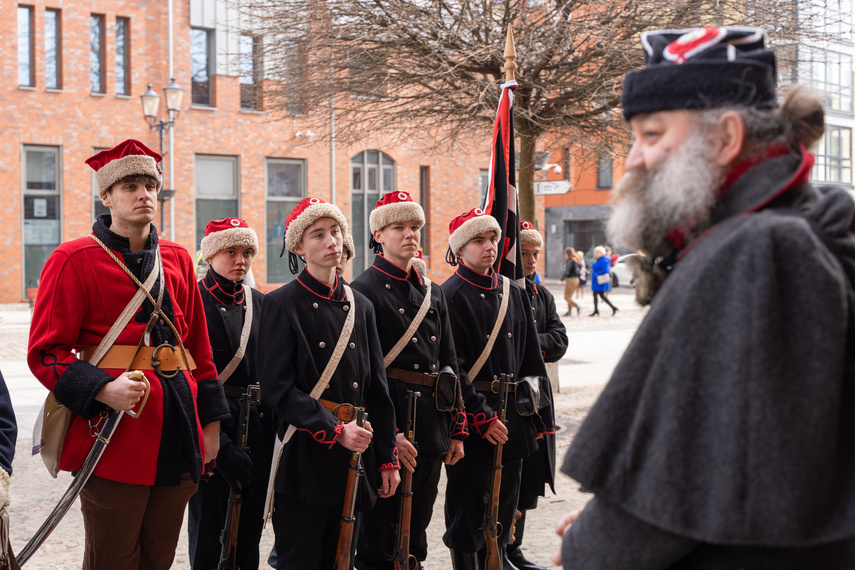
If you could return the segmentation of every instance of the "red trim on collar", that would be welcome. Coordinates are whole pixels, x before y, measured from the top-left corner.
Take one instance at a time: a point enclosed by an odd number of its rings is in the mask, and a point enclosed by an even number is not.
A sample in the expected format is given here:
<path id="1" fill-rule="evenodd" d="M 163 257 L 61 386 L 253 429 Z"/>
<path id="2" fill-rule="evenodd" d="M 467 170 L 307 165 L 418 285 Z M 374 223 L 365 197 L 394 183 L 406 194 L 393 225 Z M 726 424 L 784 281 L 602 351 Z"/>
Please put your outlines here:
<path id="1" fill-rule="evenodd" d="M 376 264 L 372 264 L 370 267 L 394 279 L 401 281 L 408 281 L 411 272 L 414 272 L 420 285 L 423 285 L 423 280 L 417 270 L 416 272 L 411 264 L 410 272 L 407 271 L 388 259 L 380 252 L 378 256 L 394 267 L 405 273 L 405 277 L 399 277 L 391 274 L 379 268 Z"/>
<path id="2" fill-rule="evenodd" d="M 492 283 L 490 287 L 485 287 L 477 284 L 469 280 L 460 274 L 459 268 L 455 273 L 462 279 L 468 283 L 478 288 L 488 290 L 492 290 L 498 287 L 498 283 L 497 274 L 491 266 L 490 271 L 491 271 Z M 469 270 L 474 272 L 475 271 L 467 267 Z"/>
<path id="3" fill-rule="evenodd" d="M 313 294 L 323 299 L 334 300 L 333 296 L 338 287 L 338 276 L 336 273 L 335 278 L 335 283 L 327 295 L 322 295 L 315 291 L 307 285 L 301 281 L 299 274 L 296 278 L 297 282 Z M 318 280 L 305 268 L 305 272 L 316 282 L 326 287 L 328 287 L 322 283 Z M 345 296 L 343 296 L 341 300 L 344 300 Z"/>
<path id="4" fill-rule="evenodd" d="M 784 155 L 789 152 L 789 147 L 784 143 L 778 143 L 769 146 L 756 153 L 754 153 L 732 167 L 728 173 L 719 189 L 719 197 L 732 187 L 733 184 L 753 167 L 769 159 Z M 806 152 L 803 146 L 802 151 Z"/>

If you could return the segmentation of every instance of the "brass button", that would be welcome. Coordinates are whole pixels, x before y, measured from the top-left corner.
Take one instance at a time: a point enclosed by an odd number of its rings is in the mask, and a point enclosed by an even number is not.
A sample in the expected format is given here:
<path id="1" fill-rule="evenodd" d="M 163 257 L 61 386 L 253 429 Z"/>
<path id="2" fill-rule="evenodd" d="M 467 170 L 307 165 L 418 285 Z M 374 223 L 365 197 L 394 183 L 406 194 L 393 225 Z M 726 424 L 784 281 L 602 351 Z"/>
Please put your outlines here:
<path id="1" fill-rule="evenodd" d="M 503 294 L 501 293 L 499 293 L 499 297 L 500 299 L 503 298 Z"/>
<path id="2" fill-rule="evenodd" d="M 226 308 L 225 307 L 221 307 L 220 311 L 224 313 L 226 312 Z"/>
<path id="3" fill-rule="evenodd" d="M 385 287 L 388 289 L 386 290 L 391 290 L 391 286 L 390 284 L 386 284 Z"/>
<path id="4" fill-rule="evenodd" d="M 490 334 L 487 334 L 486 337 L 488 340 L 490 338 Z"/>
<path id="5" fill-rule="evenodd" d="M 162 319 L 160 319 L 159 324 L 161 325 L 165 325 L 165 321 Z"/>
<path id="6" fill-rule="evenodd" d="M 512 338 L 512 333 L 508 332 L 507 334 L 508 338 Z"/>
<path id="7" fill-rule="evenodd" d="M 406 311 L 402 308 L 400 308 L 399 311 L 400 314 L 404 314 L 405 312 Z"/>
<path id="8" fill-rule="evenodd" d="M 349 305 L 345 305 L 344 307 L 343 305 L 343 309 L 345 312 L 349 311 Z"/>
<path id="9" fill-rule="evenodd" d="M 319 307 L 318 303 L 313 303 L 313 305 L 312 305 L 314 309 L 318 309 Z"/>
<path id="10" fill-rule="evenodd" d="M 325 341 L 324 343 L 323 341 L 319 343 L 319 347 L 323 349 L 324 347 L 325 349 Z"/>
<path id="11" fill-rule="evenodd" d="M 480 294 L 480 297 L 483 299 L 485 299 L 485 294 L 481 293 L 483 294 Z"/>
<path id="12" fill-rule="evenodd" d="M 436 338 L 435 336 L 431 336 L 430 339 L 432 342 L 436 342 Z"/>
<path id="13" fill-rule="evenodd" d="M 419 364 L 414 364 L 414 369 L 417 370 L 419 369 Z"/>
<path id="14" fill-rule="evenodd" d="M 352 386 L 355 390 L 356 389 L 358 388 L 358 384 L 357 382 L 353 382 Z"/>
<path id="15" fill-rule="evenodd" d="M 434 363 L 432 366 L 431 364 L 431 369 L 434 370 L 436 369 L 436 365 Z"/>
<path id="16" fill-rule="evenodd" d="M 355 343 L 351 342 L 349 345 L 349 348 L 354 349 L 355 349 Z"/>
<path id="17" fill-rule="evenodd" d="M 434 312 L 434 310 L 432 309 L 428 311 L 430 312 L 428 313 L 433 314 Z"/>
<path id="18" fill-rule="evenodd" d="M 259 418 L 262 419 L 264 418 L 264 413 L 262 412 L 259 413 Z"/>
<path id="19" fill-rule="evenodd" d="M 496 375 L 494 375 L 493 380 L 498 380 L 498 376 Z"/>
<path id="20" fill-rule="evenodd" d="M 325 386 L 325 390 L 326 388 L 327 390 L 331 388 L 329 387 L 331 387 L 329 383 Z"/>
<path id="21" fill-rule="evenodd" d="M 413 336 L 412 341 L 414 344 L 418 342 L 418 340 L 415 336 L 414 338 Z"/>
<path id="22" fill-rule="evenodd" d="M 531 307 L 531 309 L 534 313 L 535 311 L 535 307 Z"/>

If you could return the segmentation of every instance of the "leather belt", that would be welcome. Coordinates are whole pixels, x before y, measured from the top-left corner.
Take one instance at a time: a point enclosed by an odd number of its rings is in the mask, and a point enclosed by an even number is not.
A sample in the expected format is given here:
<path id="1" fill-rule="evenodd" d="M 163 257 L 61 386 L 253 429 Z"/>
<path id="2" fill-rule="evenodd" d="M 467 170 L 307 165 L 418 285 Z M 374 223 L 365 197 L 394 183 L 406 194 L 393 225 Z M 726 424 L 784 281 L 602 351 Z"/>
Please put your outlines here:
<path id="1" fill-rule="evenodd" d="M 388 368 L 386 371 L 388 378 L 393 378 L 410 384 L 414 384 L 429 387 L 435 387 L 437 380 L 437 374 L 435 373 L 430 374 L 394 368 Z"/>
<path id="2" fill-rule="evenodd" d="M 320 398 L 319 401 L 325 409 L 338 419 L 344 422 L 348 422 L 353 421 L 356 417 L 356 412 L 357 408 L 351 404 L 345 403 L 340 404 Z"/>
<path id="3" fill-rule="evenodd" d="M 102 369 L 129 369 L 154 370 L 158 372 L 170 372 L 185 368 L 180 349 L 166 344 L 155 347 L 142 346 L 134 358 L 137 347 L 132 345 L 114 345 L 109 349 L 98 363 L 98 367 Z M 93 345 L 85 348 L 80 353 L 81 359 L 88 361 L 98 347 Z M 189 351 L 186 351 L 191 371 L 196 369 L 196 365 Z M 134 361 L 128 366 L 132 357 Z"/>
<path id="4" fill-rule="evenodd" d="M 246 387 L 236 386 L 231 386 L 227 384 L 223 386 L 226 397 L 233 398 L 241 398 L 247 391 Z"/>
<path id="5" fill-rule="evenodd" d="M 497 378 L 491 381 L 476 381 L 472 383 L 477 392 L 490 392 L 495 394 L 499 394 L 500 382 Z M 515 393 L 517 385 L 517 383 L 507 382 L 506 385 L 506 391 L 509 393 Z"/>

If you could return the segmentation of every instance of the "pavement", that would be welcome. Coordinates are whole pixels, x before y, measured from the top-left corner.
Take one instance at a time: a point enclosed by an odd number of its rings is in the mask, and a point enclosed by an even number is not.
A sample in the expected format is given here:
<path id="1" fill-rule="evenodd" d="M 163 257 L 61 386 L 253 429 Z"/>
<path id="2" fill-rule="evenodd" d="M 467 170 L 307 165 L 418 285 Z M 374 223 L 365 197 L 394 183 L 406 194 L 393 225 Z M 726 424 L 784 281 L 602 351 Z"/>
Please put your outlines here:
<path id="1" fill-rule="evenodd" d="M 70 473 L 60 473 L 57 479 L 51 478 L 40 459 L 31 455 L 32 426 L 48 391 L 31 375 L 26 362 L 26 347 L 31 314 L 28 304 L 0 305 L 0 367 L 10 392 L 18 423 L 19 431 L 11 488 L 11 505 L 7 508 L 11 522 L 11 540 L 14 551 L 19 552 L 40 526 L 71 482 Z M 592 292 L 586 291 L 582 302 L 581 316 L 562 316 L 570 341 L 568 352 L 558 364 L 559 386 L 554 385 L 559 465 L 577 429 L 604 386 L 646 312 L 634 302 L 633 291 L 627 288 L 619 288 L 610 294 L 610 300 L 621 310 L 612 317 L 607 306 L 597 318 L 587 316 L 593 309 Z M 559 542 L 554 533 L 554 522 L 566 512 L 583 505 L 590 497 L 578 491 L 578 484 L 559 472 L 556 477 L 556 494 L 542 498 L 537 509 L 528 513 L 523 550 L 531 561 L 552 569 L 551 556 Z M 78 502 L 68 513 L 46 541 L 24 567 L 29 570 L 79 568 L 82 562 L 84 530 Z M 444 473 L 431 524 L 428 530 L 429 556 L 423 567 L 431 569 L 451 569 L 450 556 L 441 539 L 444 528 L 443 514 L 445 479 Z M 186 518 L 172 568 L 184 570 L 188 568 Z M 558 313 L 564 315 L 568 311 L 563 296 L 563 285 L 549 279 L 545 284 L 555 296 Z M 260 546 L 263 559 L 273 546 L 273 531 L 269 526 L 264 532 Z"/>

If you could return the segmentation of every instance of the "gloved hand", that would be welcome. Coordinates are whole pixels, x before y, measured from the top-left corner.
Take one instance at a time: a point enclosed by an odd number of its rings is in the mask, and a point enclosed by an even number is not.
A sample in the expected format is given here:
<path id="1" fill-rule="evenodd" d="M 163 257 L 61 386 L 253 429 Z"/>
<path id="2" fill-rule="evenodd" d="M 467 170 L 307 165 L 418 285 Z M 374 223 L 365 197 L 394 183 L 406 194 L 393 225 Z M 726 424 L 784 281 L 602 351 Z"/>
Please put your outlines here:
<path id="1" fill-rule="evenodd" d="M 238 490 L 236 483 L 240 483 L 240 487 L 245 487 L 251 481 L 253 462 L 248 449 L 241 449 L 233 444 L 224 434 L 221 434 L 221 444 L 219 453 L 216 460 L 216 469 L 233 489 Z"/>

